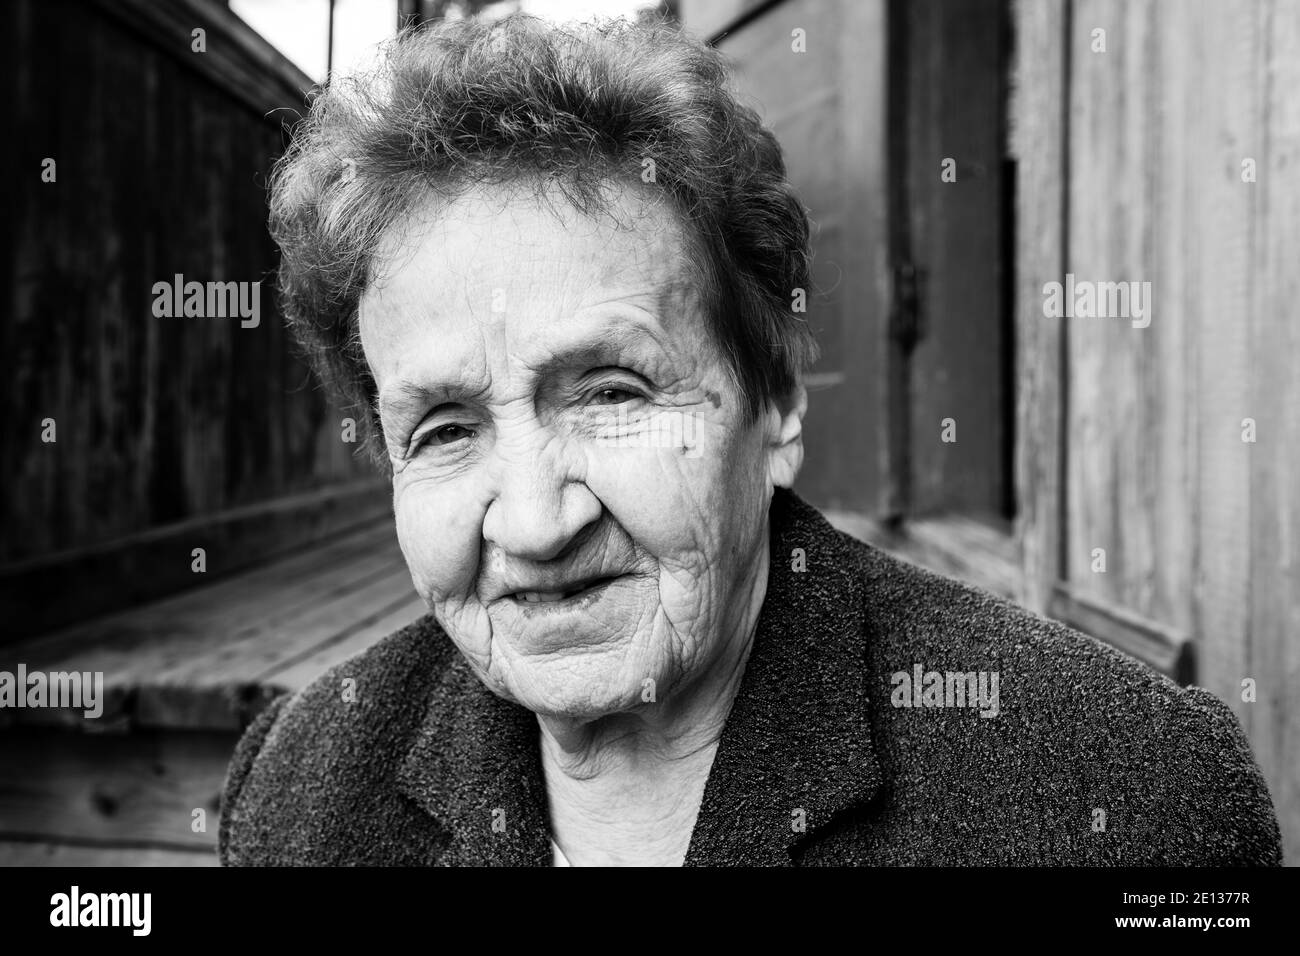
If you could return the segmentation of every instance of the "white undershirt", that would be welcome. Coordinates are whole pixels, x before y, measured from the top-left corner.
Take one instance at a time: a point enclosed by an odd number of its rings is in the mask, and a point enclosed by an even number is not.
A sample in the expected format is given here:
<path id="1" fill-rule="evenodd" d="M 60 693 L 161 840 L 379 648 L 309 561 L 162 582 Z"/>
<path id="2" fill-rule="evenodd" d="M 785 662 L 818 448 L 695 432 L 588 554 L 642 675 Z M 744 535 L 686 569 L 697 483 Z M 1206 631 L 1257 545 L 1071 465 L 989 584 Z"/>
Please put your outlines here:
<path id="1" fill-rule="evenodd" d="M 571 867 L 571 864 L 553 838 L 551 841 L 552 851 L 552 867 Z"/>

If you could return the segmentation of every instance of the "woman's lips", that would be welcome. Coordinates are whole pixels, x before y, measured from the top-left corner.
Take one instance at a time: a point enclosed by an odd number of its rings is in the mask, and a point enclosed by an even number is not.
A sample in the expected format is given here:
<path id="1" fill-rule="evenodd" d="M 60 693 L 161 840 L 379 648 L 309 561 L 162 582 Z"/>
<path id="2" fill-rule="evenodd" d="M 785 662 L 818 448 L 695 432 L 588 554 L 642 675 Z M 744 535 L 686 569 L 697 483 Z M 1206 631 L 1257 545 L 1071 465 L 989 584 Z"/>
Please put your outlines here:
<path id="1" fill-rule="evenodd" d="M 599 599 L 607 587 L 621 576 L 610 576 L 580 584 L 572 588 L 556 591 L 520 591 L 509 596 L 513 602 L 526 610 L 537 609 L 568 609 L 581 606 Z"/>
<path id="2" fill-rule="evenodd" d="M 513 596 L 515 600 L 521 600 L 527 603 L 536 603 L 558 601 L 570 595 L 565 592 L 522 592 Z"/>
<path id="3" fill-rule="evenodd" d="M 620 643 L 632 639 L 635 629 L 645 620 L 646 602 L 653 599 L 653 581 L 643 574 L 628 572 L 593 580 L 563 591 L 535 592 L 540 600 L 529 601 L 520 590 L 510 593 L 489 604 L 495 636 L 524 653 L 553 653 Z M 560 599 L 544 600 L 558 593 Z"/>

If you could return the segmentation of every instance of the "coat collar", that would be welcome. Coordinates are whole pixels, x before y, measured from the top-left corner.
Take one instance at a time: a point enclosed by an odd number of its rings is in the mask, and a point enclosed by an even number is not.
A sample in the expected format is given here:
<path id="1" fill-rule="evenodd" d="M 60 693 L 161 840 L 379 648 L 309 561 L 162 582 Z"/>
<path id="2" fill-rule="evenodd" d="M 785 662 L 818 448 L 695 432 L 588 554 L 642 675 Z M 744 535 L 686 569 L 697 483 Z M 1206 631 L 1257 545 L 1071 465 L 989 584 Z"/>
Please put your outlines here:
<path id="1" fill-rule="evenodd" d="M 770 565 L 768 587 L 745 674 L 722 734 L 686 858 L 686 865 L 790 865 L 792 847 L 826 827 L 840 812 L 872 800 L 881 785 L 880 767 L 873 751 L 868 714 L 866 584 L 848 571 L 851 561 L 839 559 L 846 546 L 822 516 L 791 492 L 777 490 L 770 512 Z M 438 862 L 453 865 L 550 865 L 550 829 L 535 715 L 488 692 L 458 654 L 429 699 L 424 719 L 398 775 L 397 788 L 438 819 L 451 838 Z"/>

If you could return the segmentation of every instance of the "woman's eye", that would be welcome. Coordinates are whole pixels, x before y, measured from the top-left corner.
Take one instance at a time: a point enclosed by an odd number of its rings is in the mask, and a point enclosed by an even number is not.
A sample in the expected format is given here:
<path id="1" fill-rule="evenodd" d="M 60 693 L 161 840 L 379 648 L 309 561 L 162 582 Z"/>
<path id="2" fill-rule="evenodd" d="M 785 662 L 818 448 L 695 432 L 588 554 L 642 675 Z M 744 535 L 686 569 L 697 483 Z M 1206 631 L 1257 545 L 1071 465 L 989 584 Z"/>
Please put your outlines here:
<path id="1" fill-rule="evenodd" d="M 625 403 L 640 397 L 635 393 L 627 389 L 611 386 L 602 388 L 593 393 L 590 403 L 601 405 L 616 405 Z"/>
<path id="2" fill-rule="evenodd" d="M 428 433 L 428 439 L 431 443 L 441 445 L 453 444 L 471 436 L 472 432 L 463 425 L 455 424 L 449 424 L 435 429 Z"/>

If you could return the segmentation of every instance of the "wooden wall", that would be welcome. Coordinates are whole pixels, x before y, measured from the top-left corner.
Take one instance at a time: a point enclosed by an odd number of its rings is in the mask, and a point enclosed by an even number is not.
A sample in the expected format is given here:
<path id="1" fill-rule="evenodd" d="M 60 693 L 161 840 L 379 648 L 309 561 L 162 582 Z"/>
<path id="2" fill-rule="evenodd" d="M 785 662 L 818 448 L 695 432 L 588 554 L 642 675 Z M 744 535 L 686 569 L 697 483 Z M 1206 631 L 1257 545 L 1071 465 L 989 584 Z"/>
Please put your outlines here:
<path id="1" fill-rule="evenodd" d="M 340 417 L 316 389 L 283 326 L 274 297 L 275 248 L 266 231 L 265 180 L 311 83 L 221 5 L 194 0 L 165 4 L 19 0 L 6 7 L 0 66 L 0 98 L 6 105 L 6 228 L 0 241 L 3 294 L 0 347 L 8 368 L 0 427 L 0 586 L 6 617 L 31 610 L 29 569 L 54 555 L 71 555 L 165 528 L 349 482 L 369 473 L 341 437 Z M 197 281 L 262 281 L 260 325 L 244 329 L 237 318 L 155 318 L 152 285 L 178 274 Z M 245 549 L 235 534 L 225 555 L 211 556 L 218 569 L 244 562 L 265 546 Z M 42 443 L 42 420 L 56 421 L 57 443 Z M 193 28 L 206 29 L 206 53 L 191 49 Z M 67 579 L 62 603 L 77 603 L 78 581 Z M 42 182 L 43 160 L 56 160 L 56 182 Z M 31 620 L 49 623 L 59 616 L 37 613 Z"/>
<path id="2" fill-rule="evenodd" d="M 1028 364 L 1047 371 L 1025 383 L 1024 403 L 1057 403 L 1057 434 L 1038 426 L 1038 446 L 1062 464 L 1057 514 L 1041 506 L 1028 524 L 1029 538 L 1057 542 L 1059 580 L 1048 608 L 1068 619 L 1078 609 L 1190 644 L 1195 680 L 1228 702 L 1240 718 L 1271 786 L 1291 864 L 1300 863 L 1300 377 L 1300 335 L 1292 310 L 1300 297 L 1300 6 L 1285 0 L 1076 0 L 1067 4 L 1020 3 L 1019 149 L 1023 160 L 1040 160 L 1037 177 L 1022 179 L 1022 207 L 1038 238 L 1020 245 L 1025 293 L 1071 271 L 1080 280 L 1151 282 L 1151 325 L 1137 329 L 1125 318 L 1045 318 L 1041 291 L 1021 315 Z M 1056 174 L 1041 166 L 1045 148 L 1061 155 Z M 1243 442 L 1243 418 L 1255 421 L 1256 442 Z M 1255 182 L 1242 181 L 1244 160 L 1253 160 Z M 1244 700 L 1243 681 L 1255 681 L 1255 701 Z M 1105 549 L 1105 572 L 1096 569 L 1095 549 Z M 1105 52 L 1097 51 L 1098 30 L 1105 30 Z"/>

